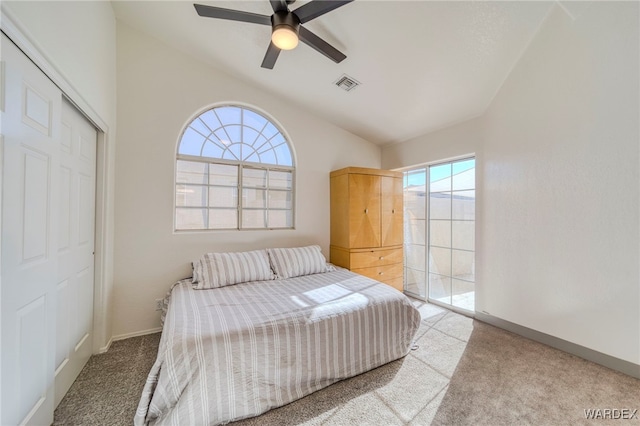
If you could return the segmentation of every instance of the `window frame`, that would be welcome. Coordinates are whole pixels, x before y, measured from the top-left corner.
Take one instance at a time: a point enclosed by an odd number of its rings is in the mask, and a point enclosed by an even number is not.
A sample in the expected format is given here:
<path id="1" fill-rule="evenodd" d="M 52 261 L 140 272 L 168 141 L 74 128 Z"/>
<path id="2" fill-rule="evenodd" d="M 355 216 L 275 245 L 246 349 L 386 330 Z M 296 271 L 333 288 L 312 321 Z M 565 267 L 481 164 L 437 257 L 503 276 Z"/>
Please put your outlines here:
<path id="1" fill-rule="evenodd" d="M 296 158 L 291 139 L 278 122 L 267 113 L 254 107 L 238 103 L 224 103 L 210 106 L 199 111 L 190 118 L 182 129 L 177 141 L 174 165 L 173 200 L 173 233 L 189 233 L 243 231 L 296 230 Z M 261 116 L 275 127 L 286 143 L 291 159 L 291 166 L 202 156 L 183 154 L 179 153 L 182 140 L 185 133 L 193 122 L 209 111 L 226 107 L 231 107 L 250 111 Z M 209 215 L 211 210 L 224 209 L 223 207 L 211 207 L 209 202 L 206 206 L 179 206 L 177 202 L 178 195 L 177 191 L 178 185 L 191 185 L 188 183 L 178 182 L 178 161 L 183 161 L 213 165 L 225 165 L 237 167 L 237 185 L 228 188 L 236 187 L 237 201 L 235 208 L 231 206 L 226 210 L 236 210 L 236 227 L 224 228 L 178 228 L 177 213 L 179 208 L 186 209 L 207 209 L 207 226 L 209 222 Z M 252 189 L 266 190 L 265 208 L 249 208 L 243 206 L 243 193 L 246 188 Z M 265 171 L 266 187 L 245 187 L 243 183 L 243 173 L 244 169 L 256 169 Z M 245 211 L 264 211 L 266 215 L 266 227 L 242 227 L 243 213 Z M 291 193 L 291 208 L 269 208 L 269 191 L 286 192 Z M 291 174 L 291 189 L 273 188 L 269 185 L 269 172 L 285 172 Z M 279 227 L 269 227 L 268 216 L 270 211 L 288 211 L 291 215 L 291 226 Z M 208 191 L 213 187 L 219 186 L 211 183 L 208 178 L 207 184 L 191 184 L 195 186 L 204 187 Z M 244 125 L 241 120 L 240 126 Z"/>

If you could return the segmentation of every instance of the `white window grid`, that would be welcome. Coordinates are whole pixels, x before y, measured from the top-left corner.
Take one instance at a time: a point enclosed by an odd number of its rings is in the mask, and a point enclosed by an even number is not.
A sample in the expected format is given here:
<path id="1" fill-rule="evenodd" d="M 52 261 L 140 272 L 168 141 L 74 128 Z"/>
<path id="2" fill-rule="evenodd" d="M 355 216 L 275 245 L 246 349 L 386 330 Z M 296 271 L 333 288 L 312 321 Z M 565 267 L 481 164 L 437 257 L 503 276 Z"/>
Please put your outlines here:
<path id="1" fill-rule="evenodd" d="M 295 170 L 292 151 L 287 140 L 277 125 L 257 111 L 244 106 L 230 105 L 221 105 L 204 112 L 190 122 L 185 131 L 190 130 L 195 132 L 203 138 L 198 155 L 177 154 L 176 161 L 183 161 L 207 164 L 207 176 L 206 183 L 179 182 L 176 171 L 174 206 L 174 231 L 181 232 L 220 230 L 234 230 L 295 229 Z M 250 111 L 266 121 L 259 129 L 245 125 L 256 133 L 256 137 L 248 143 L 242 142 L 228 142 L 233 139 L 227 130 L 228 126 L 239 126 L 242 140 L 245 134 L 244 111 Z M 209 165 L 225 165 L 237 167 L 237 185 L 211 183 Z M 199 228 L 178 228 L 177 213 L 179 209 L 187 209 L 202 210 L 206 216 L 203 220 L 205 227 Z M 179 195 L 178 186 L 203 188 L 204 199 L 200 205 L 179 205 L 178 200 Z M 227 206 L 212 206 L 210 198 L 211 188 L 235 188 L 235 202 Z M 217 228 L 210 226 L 210 215 L 219 210 L 236 211 L 236 226 Z M 239 123 L 224 123 L 215 110 L 227 107 L 237 108 L 241 110 Z M 250 169 L 264 171 L 265 175 L 265 186 L 245 184 L 243 171 Z M 243 226 L 243 212 L 263 212 L 264 227 Z M 264 191 L 264 206 L 256 207 L 245 205 L 245 191 Z M 282 172 L 290 174 L 290 188 L 278 187 L 271 184 L 271 172 Z M 208 141 L 217 146 L 223 154 L 233 158 L 229 159 L 207 156 L 204 151 Z M 270 215 L 276 212 L 285 212 L 285 226 L 272 226 Z M 284 193 L 285 207 L 272 206 L 270 194 Z M 212 129 L 201 117 L 208 113 L 213 113 L 221 125 Z M 266 152 L 271 152 L 273 160 L 267 163 L 242 160 L 248 158 L 256 158 L 261 161 Z M 196 122 L 207 128 L 207 135 L 197 129 Z M 277 132 L 268 137 L 264 131 L 270 127 Z M 286 148 L 285 157 L 279 158 L 279 147 Z M 220 131 L 227 135 L 224 141 L 219 138 Z M 256 143 L 260 137 L 265 139 L 258 146 Z M 235 145 L 239 156 L 232 150 Z M 184 132 L 178 148 L 178 151 L 184 137 Z M 279 164 L 283 161 L 290 164 Z M 242 152 L 248 148 L 249 152 Z"/>
<path id="2" fill-rule="evenodd" d="M 182 155 L 178 155 L 177 160 L 187 161 L 215 165 L 228 165 L 237 167 L 237 185 L 212 184 L 209 175 L 209 171 L 207 167 L 207 183 L 188 183 L 176 181 L 176 187 L 179 185 L 205 188 L 206 202 L 199 206 L 180 205 L 175 208 L 201 210 L 206 210 L 205 224 L 209 223 L 209 216 L 212 210 L 235 210 L 237 215 L 236 228 L 210 228 L 176 229 L 176 231 L 192 231 L 233 229 L 244 230 L 289 229 L 295 229 L 294 201 L 295 187 L 295 171 L 294 167 L 267 166 L 257 163 L 248 163 L 242 164 L 231 161 L 207 161 L 200 157 Z M 210 189 L 215 187 L 230 188 L 236 189 L 236 201 L 235 206 L 223 207 L 212 207 L 209 199 Z M 244 189 L 265 190 L 265 207 L 248 207 L 244 205 L 244 198 L 242 194 Z M 264 211 L 266 227 L 243 227 L 243 211 Z M 291 215 L 291 226 L 277 227 L 269 227 L 269 211 L 289 211 Z M 251 169 L 264 171 L 266 184 L 261 186 L 244 185 L 244 169 Z M 282 187 L 271 187 L 270 172 L 283 172 L 291 174 L 291 187 L 287 189 Z M 290 208 L 285 208 L 271 206 L 270 192 L 290 193 Z"/>

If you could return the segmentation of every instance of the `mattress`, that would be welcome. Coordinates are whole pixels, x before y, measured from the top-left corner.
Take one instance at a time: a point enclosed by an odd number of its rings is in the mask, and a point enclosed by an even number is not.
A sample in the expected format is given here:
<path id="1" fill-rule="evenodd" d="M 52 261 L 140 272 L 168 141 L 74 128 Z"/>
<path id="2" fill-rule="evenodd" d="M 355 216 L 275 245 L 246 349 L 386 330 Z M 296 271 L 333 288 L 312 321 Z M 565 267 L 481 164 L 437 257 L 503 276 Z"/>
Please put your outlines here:
<path id="1" fill-rule="evenodd" d="M 177 282 L 171 291 L 157 357 L 145 384 L 134 421 L 135 425 L 215 425 L 258 415 L 276 407 L 284 405 L 340 380 L 356 375 L 407 355 L 419 324 L 421 316 L 405 295 L 386 285 L 343 269 L 335 271 L 281 280 L 260 281 L 207 290 L 193 290 L 190 279 Z"/>

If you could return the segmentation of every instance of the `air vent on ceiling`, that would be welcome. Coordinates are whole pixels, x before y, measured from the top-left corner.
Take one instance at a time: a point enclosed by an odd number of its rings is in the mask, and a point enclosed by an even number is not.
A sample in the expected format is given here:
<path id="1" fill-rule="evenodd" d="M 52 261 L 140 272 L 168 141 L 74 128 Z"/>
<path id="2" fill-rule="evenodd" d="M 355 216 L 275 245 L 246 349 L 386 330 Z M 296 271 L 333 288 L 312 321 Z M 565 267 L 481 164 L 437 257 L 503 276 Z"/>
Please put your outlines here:
<path id="1" fill-rule="evenodd" d="M 355 79 L 344 74 L 335 82 L 335 85 L 341 88 L 346 91 L 350 91 L 354 89 L 359 85 L 362 84 L 355 80 Z"/>

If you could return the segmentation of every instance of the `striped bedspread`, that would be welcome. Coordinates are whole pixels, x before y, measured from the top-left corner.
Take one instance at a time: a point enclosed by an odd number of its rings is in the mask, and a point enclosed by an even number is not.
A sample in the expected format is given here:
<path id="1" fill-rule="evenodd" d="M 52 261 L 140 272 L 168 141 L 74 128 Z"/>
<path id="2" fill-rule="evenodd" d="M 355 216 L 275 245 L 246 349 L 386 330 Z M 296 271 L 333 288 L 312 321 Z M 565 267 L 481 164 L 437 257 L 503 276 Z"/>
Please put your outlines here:
<path id="1" fill-rule="evenodd" d="M 147 379 L 135 417 L 135 425 L 216 425 L 257 415 L 300 398 L 335 382 L 361 373 L 406 355 L 419 325 L 420 314 L 405 296 L 389 286 L 339 268 L 335 271 L 282 280 L 252 282 L 208 290 L 192 290 L 190 280 L 179 281 L 173 288 L 160 342 L 158 357 Z"/>

